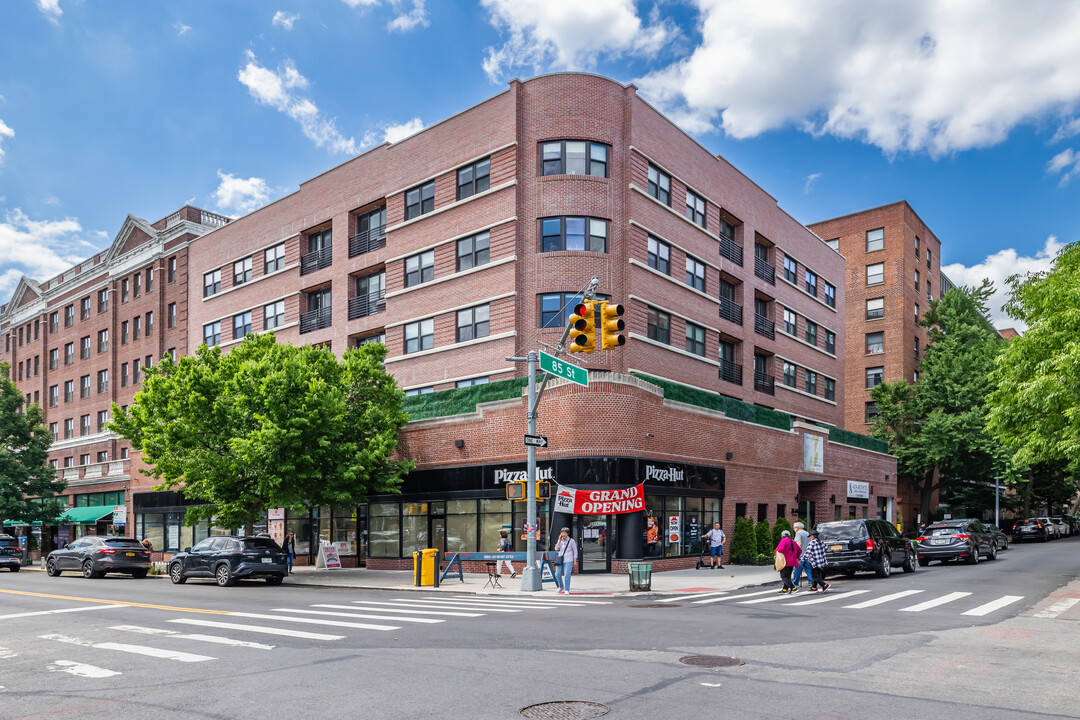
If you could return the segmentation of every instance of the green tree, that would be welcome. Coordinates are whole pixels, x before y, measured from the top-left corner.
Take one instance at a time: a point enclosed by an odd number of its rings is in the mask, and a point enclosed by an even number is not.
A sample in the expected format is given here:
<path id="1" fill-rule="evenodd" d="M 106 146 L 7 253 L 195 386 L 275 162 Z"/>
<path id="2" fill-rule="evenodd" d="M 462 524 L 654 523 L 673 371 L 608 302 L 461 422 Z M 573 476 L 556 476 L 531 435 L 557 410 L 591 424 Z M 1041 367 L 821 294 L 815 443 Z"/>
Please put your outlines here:
<path id="1" fill-rule="evenodd" d="M 784 517 L 779 517 L 773 528 L 772 535 L 772 540 L 773 544 L 770 552 L 778 545 L 782 537 L 782 532 L 786 530 L 787 531 L 792 532 L 792 538 L 794 535 L 793 528 L 789 521 Z"/>
<path id="2" fill-rule="evenodd" d="M 65 489 L 66 483 L 58 479 L 54 470 L 47 462 L 48 451 L 53 439 L 43 420 L 43 412 L 37 404 L 31 404 L 22 412 L 25 399 L 9 376 L 10 366 L 6 363 L 0 363 L 0 529 L 4 520 L 12 520 L 28 524 L 34 522 L 51 523 L 67 509 L 67 504 L 54 496 Z"/>
<path id="3" fill-rule="evenodd" d="M 772 543 L 772 534 L 770 526 L 767 520 L 762 520 L 755 525 L 756 545 L 757 555 L 764 555 L 771 558 L 774 552 L 775 547 Z"/>
<path id="4" fill-rule="evenodd" d="M 898 458 L 898 472 L 912 482 L 919 495 L 921 517 L 925 520 L 931 516 L 931 502 L 934 492 L 962 480 L 987 481 L 1003 470 L 1005 459 L 998 446 L 986 431 L 986 400 L 991 388 L 990 373 L 1003 343 L 986 318 L 986 302 L 993 290 L 991 283 L 984 281 L 980 288 L 955 288 L 930 305 L 920 324 L 929 329 L 930 340 L 921 364 L 919 381 L 913 384 L 904 380 L 880 384 L 870 392 L 878 411 L 872 435 L 888 441 L 890 452 Z M 911 524 L 916 518 L 908 517 L 906 521 Z"/>
<path id="5" fill-rule="evenodd" d="M 754 531 L 753 520 L 747 516 L 736 518 L 730 549 L 731 562 L 735 564 L 752 564 L 756 561 L 757 553 L 757 543 Z"/>
<path id="6" fill-rule="evenodd" d="M 182 488 L 185 497 L 205 503 L 188 508 L 187 522 L 213 519 L 223 526 L 249 528 L 270 507 L 305 509 L 317 506 L 348 507 L 363 501 L 369 492 L 396 492 L 411 463 L 389 459 L 396 449 L 398 431 L 408 419 L 402 408 L 403 393 L 382 367 L 386 348 L 377 342 L 347 351 L 340 361 L 329 349 L 276 343 L 270 333 L 249 336 L 227 354 L 205 346 L 174 364 L 168 356 L 148 374 L 129 411 L 113 406 L 115 419 L 109 426 L 132 442 L 151 469 L 145 472 L 161 482 L 156 489 Z"/>

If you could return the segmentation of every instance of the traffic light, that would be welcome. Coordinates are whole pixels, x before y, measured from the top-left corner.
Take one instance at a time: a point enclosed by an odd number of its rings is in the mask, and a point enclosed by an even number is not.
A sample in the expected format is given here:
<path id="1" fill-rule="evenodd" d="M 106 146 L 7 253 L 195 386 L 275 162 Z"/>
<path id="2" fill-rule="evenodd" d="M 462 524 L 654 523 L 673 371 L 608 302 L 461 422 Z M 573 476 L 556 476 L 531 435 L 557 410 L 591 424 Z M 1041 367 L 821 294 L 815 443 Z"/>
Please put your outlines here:
<path id="1" fill-rule="evenodd" d="M 570 345 L 569 352 L 578 352 L 591 353 L 596 351 L 595 322 L 594 310 L 597 303 L 591 300 L 583 300 L 575 305 L 573 313 L 569 319 L 571 327 L 569 333 Z"/>
<path id="2" fill-rule="evenodd" d="M 621 317 L 624 311 L 623 305 L 601 301 L 600 306 L 600 349 L 607 350 L 614 349 L 625 344 L 626 338 L 624 334 L 625 324 Z"/>
<path id="3" fill-rule="evenodd" d="M 525 481 L 507 482 L 505 486 L 507 500 L 512 501 L 522 501 L 526 500 L 526 485 Z"/>

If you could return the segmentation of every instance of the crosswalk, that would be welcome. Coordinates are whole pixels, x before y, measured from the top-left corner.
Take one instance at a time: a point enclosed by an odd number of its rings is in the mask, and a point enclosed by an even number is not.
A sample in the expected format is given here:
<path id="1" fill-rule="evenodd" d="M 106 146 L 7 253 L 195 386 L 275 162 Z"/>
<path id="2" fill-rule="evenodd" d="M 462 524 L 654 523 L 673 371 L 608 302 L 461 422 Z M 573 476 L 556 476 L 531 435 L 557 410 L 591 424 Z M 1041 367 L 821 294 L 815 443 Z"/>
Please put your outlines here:
<path id="1" fill-rule="evenodd" d="M 287 639 L 327 642 L 339 641 L 356 634 L 396 632 L 408 628 L 430 627 L 449 622 L 466 622 L 480 618 L 541 611 L 566 611 L 612 604 L 608 601 L 565 598 L 542 598 L 511 596 L 449 596 L 393 597 L 376 600 L 354 600 L 348 604 L 321 603 L 300 607 L 276 607 L 263 612 L 236 611 L 210 615 L 162 617 L 162 626 L 118 624 L 94 631 L 84 627 L 84 637 L 52 632 L 38 635 L 39 639 L 67 646 L 63 658 L 50 661 L 45 670 L 91 679 L 109 678 L 123 674 L 123 656 L 136 656 L 171 663 L 205 663 L 220 659 L 212 646 L 223 650 L 271 652 Z"/>

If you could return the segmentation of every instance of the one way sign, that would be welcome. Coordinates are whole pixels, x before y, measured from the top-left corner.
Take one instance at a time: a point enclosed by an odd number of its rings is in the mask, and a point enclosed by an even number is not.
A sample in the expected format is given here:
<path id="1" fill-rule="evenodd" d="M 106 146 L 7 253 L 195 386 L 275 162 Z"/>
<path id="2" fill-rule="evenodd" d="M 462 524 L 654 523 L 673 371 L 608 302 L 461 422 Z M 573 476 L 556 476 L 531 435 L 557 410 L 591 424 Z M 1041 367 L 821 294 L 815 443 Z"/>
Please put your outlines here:
<path id="1" fill-rule="evenodd" d="M 547 436 L 539 435 L 532 435 L 526 434 L 524 437 L 524 446 L 534 446 L 540 448 L 544 448 L 548 447 L 548 440 Z"/>

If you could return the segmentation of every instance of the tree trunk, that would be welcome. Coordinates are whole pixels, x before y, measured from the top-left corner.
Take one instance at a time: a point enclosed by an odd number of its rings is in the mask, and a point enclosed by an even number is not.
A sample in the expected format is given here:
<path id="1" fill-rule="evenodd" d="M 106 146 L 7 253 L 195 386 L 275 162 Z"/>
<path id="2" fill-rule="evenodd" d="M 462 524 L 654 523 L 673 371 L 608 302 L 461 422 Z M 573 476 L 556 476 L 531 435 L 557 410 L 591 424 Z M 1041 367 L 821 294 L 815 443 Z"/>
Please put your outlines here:
<path id="1" fill-rule="evenodd" d="M 1029 465 L 1028 472 L 1028 481 L 1026 484 L 1023 494 L 1023 517 L 1031 517 L 1030 510 L 1033 493 L 1034 473 Z"/>
<path id="2" fill-rule="evenodd" d="M 924 476 L 918 486 L 920 493 L 920 510 L 921 522 L 927 524 L 931 523 L 931 511 L 930 507 L 933 493 L 933 470 L 932 470 Z"/>

